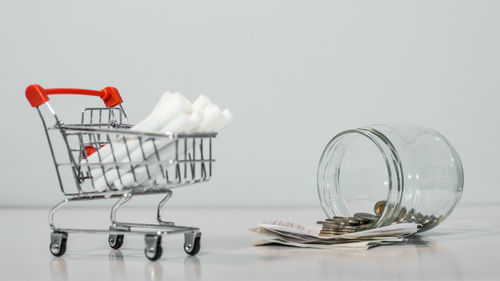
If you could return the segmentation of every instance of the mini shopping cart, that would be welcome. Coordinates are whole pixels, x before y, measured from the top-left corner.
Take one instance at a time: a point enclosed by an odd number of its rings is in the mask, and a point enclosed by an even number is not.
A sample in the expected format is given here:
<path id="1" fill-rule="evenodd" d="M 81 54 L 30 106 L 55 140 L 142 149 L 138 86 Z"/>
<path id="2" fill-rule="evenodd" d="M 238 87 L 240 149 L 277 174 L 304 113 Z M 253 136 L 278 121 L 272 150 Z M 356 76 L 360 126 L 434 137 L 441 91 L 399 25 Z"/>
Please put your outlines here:
<path id="1" fill-rule="evenodd" d="M 197 227 L 179 226 L 162 218 L 162 209 L 173 193 L 172 188 L 208 181 L 212 174 L 212 139 L 216 137 L 216 133 L 177 134 L 173 133 L 161 134 L 132 131 L 122 104 L 122 100 L 116 88 L 108 87 L 100 91 L 77 89 L 45 89 L 38 85 L 29 85 L 26 90 L 26 96 L 31 105 L 37 109 L 45 131 L 60 187 L 66 198 L 51 209 L 49 213 L 49 224 L 51 229 L 50 252 L 55 256 L 62 256 L 66 250 L 66 244 L 69 232 L 107 233 L 109 246 L 114 249 L 118 249 L 122 246 L 125 233 L 141 234 L 145 236 L 145 256 L 151 260 L 158 260 L 162 254 L 161 239 L 164 234 L 184 233 L 184 249 L 187 254 L 194 255 L 199 252 L 201 233 Z M 68 202 L 118 198 L 110 210 L 110 229 L 61 228 L 54 224 L 54 214 Z M 69 94 L 99 96 L 107 107 L 99 108 L 86 108 L 82 111 L 80 124 L 65 124 L 57 115 L 50 105 L 48 95 Z M 136 223 L 117 221 L 117 211 L 122 205 L 131 200 L 134 195 L 164 194 L 163 199 L 158 203 L 156 213 L 157 224 Z M 94 153 L 93 161 L 88 161 Z M 123 155 L 116 155 L 122 150 Z M 55 123 L 51 125 L 49 119 Z"/>

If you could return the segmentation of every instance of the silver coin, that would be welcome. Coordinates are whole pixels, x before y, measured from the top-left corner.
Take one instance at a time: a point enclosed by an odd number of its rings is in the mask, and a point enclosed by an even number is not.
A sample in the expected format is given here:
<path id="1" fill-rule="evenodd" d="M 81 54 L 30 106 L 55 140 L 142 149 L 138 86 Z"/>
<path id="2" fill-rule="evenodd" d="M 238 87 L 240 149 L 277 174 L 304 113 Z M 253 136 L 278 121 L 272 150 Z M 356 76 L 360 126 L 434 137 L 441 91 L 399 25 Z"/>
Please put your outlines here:
<path id="1" fill-rule="evenodd" d="M 355 213 L 353 216 L 354 218 L 369 219 L 376 219 L 379 217 L 373 214 L 360 212 L 359 213 Z"/>
<path id="2" fill-rule="evenodd" d="M 357 228 L 360 230 L 362 230 L 370 228 L 373 224 L 374 223 L 369 223 L 371 224 L 367 224 L 361 225 Z"/>
<path id="3" fill-rule="evenodd" d="M 406 217 L 406 222 L 411 223 L 417 222 L 416 221 L 414 217 L 408 217 L 407 219 Z"/>
<path id="4" fill-rule="evenodd" d="M 336 230 L 351 229 L 356 230 L 354 229 L 359 229 L 359 226 L 341 225 L 323 225 L 322 229 L 327 230 Z"/>
<path id="5" fill-rule="evenodd" d="M 347 225 L 331 224 L 323 224 L 323 228 L 342 228 L 351 229 L 355 229 L 359 227 L 359 225 Z"/>
<path id="6" fill-rule="evenodd" d="M 331 221 L 323 223 L 323 225 L 328 225 L 326 226 L 334 225 L 345 226 L 343 225 L 349 226 L 353 226 L 362 225 L 363 223 L 356 221 Z"/>
<path id="7" fill-rule="evenodd" d="M 362 222 L 362 224 L 371 223 L 375 222 L 378 218 L 378 216 L 370 216 L 358 215 L 357 219 L 361 220 Z"/>
<path id="8" fill-rule="evenodd" d="M 376 222 L 378 218 L 374 219 L 366 219 L 360 224 L 371 224 L 375 222 L 375 220 Z"/>
<path id="9" fill-rule="evenodd" d="M 328 219 L 326 220 L 329 221 L 335 221 L 333 222 L 338 221 L 361 221 L 363 220 L 358 218 L 352 217 L 348 217 L 336 216 L 332 217 L 334 218 Z"/>
<path id="10" fill-rule="evenodd" d="M 357 224 L 365 222 L 364 221 L 364 219 L 352 217 L 335 217 L 331 219 L 326 222 L 341 223 Z"/>
<path id="11" fill-rule="evenodd" d="M 415 215 L 415 219 L 420 222 L 422 221 L 424 216 L 420 213 L 418 213 Z"/>
<path id="12" fill-rule="evenodd" d="M 334 216 L 330 219 L 326 219 L 329 220 L 339 220 L 350 219 L 350 217 L 340 216 Z"/>
<path id="13" fill-rule="evenodd" d="M 322 228 L 322 231 L 355 231 L 359 230 L 359 228 L 349 227 L 325 227 L 327 228 Z"/>
<path id="14" fill-rule="evenodd" d="M 352 226 L 357 227 L 365 225 L 370 225 L 374 223 L 373 221 L 357 222 L 347 222 L 343 221 L 345 222 L 327 222 L 323 223 L 323 225 L 328 226 Z"/>
<path id="15" fill-rule="evenodd" d="M 398 216 L 398 220 L 400 220 L 406 216 L 407 211 L 405 207 L 401 208 L 401 209 Z"/>

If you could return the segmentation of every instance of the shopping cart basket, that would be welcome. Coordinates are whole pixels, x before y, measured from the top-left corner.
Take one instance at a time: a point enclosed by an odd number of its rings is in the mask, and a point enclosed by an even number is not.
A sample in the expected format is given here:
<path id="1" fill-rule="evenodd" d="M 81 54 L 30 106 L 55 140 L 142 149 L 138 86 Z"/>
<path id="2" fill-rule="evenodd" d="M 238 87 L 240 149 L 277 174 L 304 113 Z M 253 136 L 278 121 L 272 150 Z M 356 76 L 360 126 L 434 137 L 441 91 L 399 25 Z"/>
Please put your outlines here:
<path id="1" fill-rule="evenodd" d="M 31 105 L 37 109 L 45 131 L 60 187 L 66 198 L 51 209 L 49 213 L 49 224 L 52 229 L 50 247 L 50 252 L 55 256 L 61 256 L 65 253 L 68 233 L 73 232 L 107 233 L 109 246 L 114 249 L 120 248 L 124 240 L 124 234 L 132 233 L 145 235 L 145 254 L 148 259 L 155 260 L 162 256 L 161 240 L 163 234 L 184 233 L 184 249 L 187 254 L 196 255 L 200 249 L 201 233 L 197 227 L 179 226 L 162 218 L 162 210 L 165 204 L 172 195 L 172 188 L 208 181 L 212 174 L 212 139 L 216 137 L 216 133 L 177 134 L 173 133 L 162 134 L 132 131 L 122 104 L 122 100 L 116 88 L 108 87 L 100 91 L 77 89 L 45 89 L 38 85 L 29 85 L 26 90 L 26 96 Z M 64 228 L 56 226 L 54 222 L 54 215 L 65 204 L 75 201 L 105 199 L 118 198 L 111 209 L 110 218 L 111 224 L 109 229 Z M 98 96 L 104 101 L 106 108 L 85 108 L 82 113 L 80 124 L 65 124 L 57 115 L 50 105 L 48 95 L 71 94 Z M 136 223 L 117 221 L 117 211 L 122 205 L 131 200 L 134 195 L 165 194 L 164 198 L 158 203 L 156 213 L 157 224 Z M 89 161 L 91 154 L 97 154 L 93 156 L 94 161 Z M 119 150 L 124 155 L 117 155 Z"/>

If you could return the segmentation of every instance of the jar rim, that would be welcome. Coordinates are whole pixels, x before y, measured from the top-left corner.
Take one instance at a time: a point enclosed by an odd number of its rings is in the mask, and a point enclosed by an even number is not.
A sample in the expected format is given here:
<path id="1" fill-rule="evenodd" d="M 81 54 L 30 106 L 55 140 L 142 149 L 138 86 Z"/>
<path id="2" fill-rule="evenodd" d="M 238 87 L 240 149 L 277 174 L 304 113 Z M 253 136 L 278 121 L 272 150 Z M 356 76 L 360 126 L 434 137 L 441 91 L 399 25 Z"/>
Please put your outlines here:
<path id="1" fill-rule="evenodd" d="M 375 145 L 383 158 L 387 172 L 388 180 L 388 189 L 385 207 L 375 223 L 374 222 L 373 227 L 378 227 L 387 225 L 393 222 L 400 212 L 404 186 L 403 166 L 398 152 L 396 148 L 387 136 L 382 132 L 372 127 L 365 127 L 361 128 L 353 129 L 343 131 L 332 138 L 326 146 L 321 156 L 318 168 L 317 179 L 317 189 L 321 205 L 327 217 L 331 211 L 336 212 L 333 210 L 326 210 L 332 207 L 330 202 L 324 202 L 325 200 L 322 193 L 322 189 L 327 187 L 322 186 L 321 179 L 325 177 L 326 169 L 338 169 L 342 160 L 334 164 L 334 167 L 329 167 L 333 157 L 337 153 L 341 153 L 343 159 L 345 151 L 331 151 L 338 149 L 338 144 L 348 136 L 355 134 L 359 136 L 366 137 L 371 143 Z M 338 178 L 340 176 L 337 172 L 333 185 L 336 195 L 341 196 L 340 188 Z M 340 208 L 346 208 L 343 204 L 343 200 L 340 200 L 341 204 Z"/>

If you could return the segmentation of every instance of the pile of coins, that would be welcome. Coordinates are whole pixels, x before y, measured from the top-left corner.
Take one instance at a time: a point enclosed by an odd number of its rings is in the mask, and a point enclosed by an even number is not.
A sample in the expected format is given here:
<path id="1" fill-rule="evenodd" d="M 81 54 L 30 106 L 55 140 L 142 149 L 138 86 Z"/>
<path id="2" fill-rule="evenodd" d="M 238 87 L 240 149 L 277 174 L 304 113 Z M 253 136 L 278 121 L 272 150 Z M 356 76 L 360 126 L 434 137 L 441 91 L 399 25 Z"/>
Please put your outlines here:
<path id="1" fill-rule="evenodd" d="M 398 216 L 393 223 L 416 223 L 421 225 L 421 228 L 424 228 L 438 221 L 442 217 L 437 217 L 433 215 L 423 215 L 422 213 L 418 212 L 413 208 L 408 211 L 408 213 L 406 207 L 402 207 Z M 379 201 L 375 204 L 374 211 L 378 215 L 380 215 L 385 207 L 386 201 Z"/>
<path id="2" fill-rule="evenodd" d="M 417 212 L 412 207 L 405 216 L 404 218 L 397 221 L 399 223 L 405 222 L 412 223 L 417 223 L 423 226 L 421 227 L 424 228 L 439 221 L 442 217 L 437 217 L 433 215 L 427 216 L 429 215 L 424 215 L 419 212 Z"/>
<path id="3" fill-rule="evenodd" d="M 329 237 L 327 236 L 332 236 L 355 232 L 367 229 L 371 227 L 373 223 L 377 220 L 377 217 L 370 214 L 359 213 L 352 217 L 344 217 L 336 216 L 331 219 L 327 219 L 324 221 L 318 221 L 319 224 L 322 224 L 322 228 L 319 235 Z"/>
<path id="4" fill-rule="evenodd" d="M 352 217 L 346 217 L 336 216 L 330 219 L 326 219 L 325 221 L 318 221 L 318 224 L 322 224 L 322 228 L 319 235 L 327 237 L 360 231 L 370 228 L 373 224 L 381 215 L 386 205 L 386 201 L 377 201 L 374 207 L 374 211 L 375 215 L 367 213 L 357 213 Z M 398 223 L 416 223 L 420 225 L 424 228 L 442 219 L 433 215 L 424 215 L 412 208 L 408 211 L 404 206 L 400 211 L 397 218 L 394 220 L 393 224 Z"/>

